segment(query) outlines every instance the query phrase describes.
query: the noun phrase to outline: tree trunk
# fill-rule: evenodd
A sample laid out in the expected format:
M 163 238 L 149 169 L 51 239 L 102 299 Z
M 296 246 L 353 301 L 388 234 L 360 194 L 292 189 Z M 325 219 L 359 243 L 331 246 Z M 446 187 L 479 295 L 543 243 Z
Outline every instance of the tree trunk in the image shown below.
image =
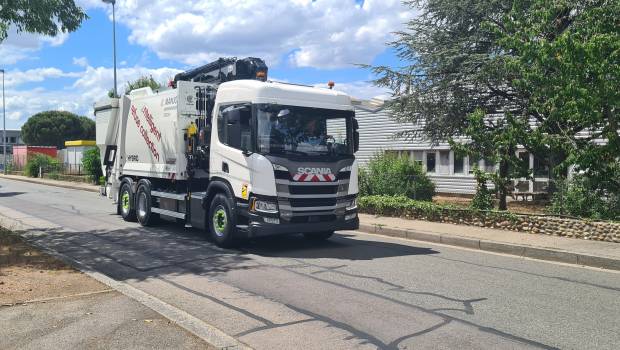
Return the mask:
M 499 167 L 499 187 L 498 191 L 499 195 L 499 201 L 498 210 L 507 210 L 507 187 L 506 189 L 507 182 L 511 179 L 507 179 L 508 175 L 508 162 L 505 160 L 501 160 Z

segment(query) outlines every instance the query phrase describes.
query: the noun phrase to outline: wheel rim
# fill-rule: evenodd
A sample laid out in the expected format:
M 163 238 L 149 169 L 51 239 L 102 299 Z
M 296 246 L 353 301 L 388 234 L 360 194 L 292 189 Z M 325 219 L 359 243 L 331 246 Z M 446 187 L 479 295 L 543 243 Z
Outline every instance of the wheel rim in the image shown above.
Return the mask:
M 128 212 L 129 208 L 129 193 L 126 191 L 122 193 L 121 200 L 121 207 L 124 213 Z
M 225 210 L 222 206 L 218 206 L 215 211 L 213 217 L 213 224 L 214 230 L 216 234 L 218 237 L 222 237 L 224 235 L 227 224 L 227 215 Z
M 139 197 L 138 202 L 138 211 L 141 218 L 145 217 L 147 213 L 147 198 L 146 193 L 142 192 Z

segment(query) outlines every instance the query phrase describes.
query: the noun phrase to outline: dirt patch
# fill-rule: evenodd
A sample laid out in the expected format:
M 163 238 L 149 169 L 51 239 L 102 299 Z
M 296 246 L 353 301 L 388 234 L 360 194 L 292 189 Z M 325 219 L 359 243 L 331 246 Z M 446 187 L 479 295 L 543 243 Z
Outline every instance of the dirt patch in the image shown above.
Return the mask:
M 545 214 L 547 203 L 543 201 L 529 201 L 513 200 L 509 197 L 507 203 L 508 211 L 515 213 L 532 214 Z M 471 202 L 471 198 L 444 196 L 433 196 L 433 202 L 439 204 L 449 204 L 461 208 L 468 208 Z
M 65 296 L 104 290 L 109 288 L 67 265 L 61 261 L 30 246 L 19 236 L 0 227 L 0 305 L 21 303 L 33 300 Z

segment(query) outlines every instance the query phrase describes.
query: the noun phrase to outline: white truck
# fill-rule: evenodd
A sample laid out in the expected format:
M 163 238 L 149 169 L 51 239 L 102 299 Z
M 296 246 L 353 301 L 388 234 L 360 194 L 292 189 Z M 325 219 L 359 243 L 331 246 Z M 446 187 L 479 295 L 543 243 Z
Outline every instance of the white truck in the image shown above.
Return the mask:
M 337 230 L 357 230 L 359 223 L 357 214 L 358 168 L 354 155 L 358 147 L 357 123 L 350 97 L 334 90 L 271 81 L 267 80 L 267 66 L 259 58 L 221 59 L 201 67 L 176 75 L 169 87 L 156 91 L 148 87 L 131 91 L 127 96 L 105 99 L 95 104 L 96 139 L 102 155 L 102 165 L 106 179 L 101 193 L 116 202 L 117 212 L 126 221 L 136 220 L 143 225 L 152 225 L 159 219 L 172 219 L 208 231 L 217 245 L 229 248 L 238 238 L 283 234 L 303 233 L 308 239 L 327 239 Z

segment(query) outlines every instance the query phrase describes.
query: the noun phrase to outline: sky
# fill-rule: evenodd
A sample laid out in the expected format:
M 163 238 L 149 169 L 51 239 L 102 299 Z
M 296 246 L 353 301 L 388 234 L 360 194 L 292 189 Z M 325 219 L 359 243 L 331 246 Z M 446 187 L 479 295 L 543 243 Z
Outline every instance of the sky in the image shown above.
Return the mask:
M 335 82 L 335 88 L 358 98 L 369 98 L 386 95 L 387 91 L 372 85 L 372 74 L 367 70 L 359 68 L 355 64 L 389 65 L 394 66 L 399 64 L 394 51 L 385 45 L 393 38 L 393 32 L 402 29 L 413 12 L 396 0 L 116 0 L 117 68 L 119 92 L 123 91 L 126 83 L 147 74 L 164 84 L 178 72 L 207 63 L 219 57 L 261 57 L 267 62 L 270 79 L 325 87 L 330 80 Z M 99 0 L 76 0 L 89 17 L 77 31 L 52 38 L 10 30 L 8 38 L 0 44 L 0 68 L 5 69 L 6 121 L 8 129 L 20 128 L 31 115 L 44 110 L 66 110 L 93 118 L 93 104 L 104 97 L 113 86 L 112 7 Z

